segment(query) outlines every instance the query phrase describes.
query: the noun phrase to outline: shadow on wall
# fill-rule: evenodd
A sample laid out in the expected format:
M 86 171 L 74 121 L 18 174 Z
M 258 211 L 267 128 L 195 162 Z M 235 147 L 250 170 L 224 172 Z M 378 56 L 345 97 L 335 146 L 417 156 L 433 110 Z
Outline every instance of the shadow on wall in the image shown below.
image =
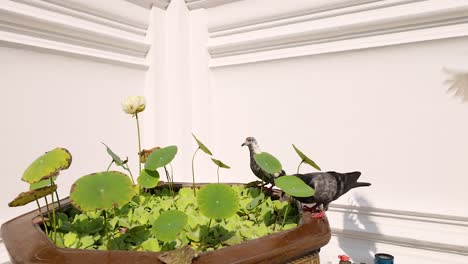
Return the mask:
M 454 97 L 460 97 L 463 103 L 467 103 L 468 101 L 468 72 L 466 71 L 461 71 L 449 69 L 444 68 L 443 70 L 448 76 L 444 83 L 448 85 L 447 93 L 452 93 Z
M 369 264 L 374 263 L 374 255 L 377 250 L 375 242 L 366 240 L 358 240 L 346 237 L 338 236 L 338 244 L 341 249 L 346 255 L 350 256 L 354 263 L 364 263 Z M 369 215 L 360 213 L 359 209 L 357 209 L 357 213 L 353 212 L 354 213 L 347 212 L 343 214 L 343 230 L 348 231 L 359 231 L 379 234 L 380 232 L 377 224 L 370 219 Z M 356 194 L 355 197 L 351 204 L 359 208 L 359 206 L 372 207 L 372 204 L 365 198 Z

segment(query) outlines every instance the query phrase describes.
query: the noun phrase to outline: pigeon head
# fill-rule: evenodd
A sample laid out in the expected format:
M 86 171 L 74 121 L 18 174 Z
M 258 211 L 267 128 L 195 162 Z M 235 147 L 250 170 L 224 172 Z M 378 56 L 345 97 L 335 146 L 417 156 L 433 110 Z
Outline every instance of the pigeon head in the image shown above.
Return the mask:
M 248 146 L 250 150 L 254 151 L 255 153 L 260 152 L 259 149 L 258 143 L 254 137 L 247 137 L 245 141 L 241 146 Z

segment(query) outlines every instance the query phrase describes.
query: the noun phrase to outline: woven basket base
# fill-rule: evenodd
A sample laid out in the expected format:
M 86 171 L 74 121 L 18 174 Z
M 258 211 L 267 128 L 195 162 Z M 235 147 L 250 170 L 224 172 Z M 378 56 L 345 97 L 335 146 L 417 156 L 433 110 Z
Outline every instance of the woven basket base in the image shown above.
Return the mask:
M 320 260 L 319 255 L 318 253 L 313 253 L 308 255 L 292 261 L 291 261 L 286 264 L 320 264 Z

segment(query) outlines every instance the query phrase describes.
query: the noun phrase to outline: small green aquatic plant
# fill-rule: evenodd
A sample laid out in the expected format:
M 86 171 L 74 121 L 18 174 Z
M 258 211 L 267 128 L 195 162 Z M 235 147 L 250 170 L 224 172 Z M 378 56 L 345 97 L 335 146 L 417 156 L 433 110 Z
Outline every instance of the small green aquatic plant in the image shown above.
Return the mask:
M 216 166 L 217 164 L 217 181 L 219 184 L 219 169 L 222 168 L 226 169 L 230 169 L 230 166 L 227 165 L 221 161 L 217 159 L 213 158 L 211 158 L 211 159 Z
M 297 172 L 299 175 L 300 170 L 300 166 L 304 163 L 305 163 L 311 166 L 316 169 L 316 170 L 321 171 L 321 168 L 311 159 L 301 151 L 293 144 L 294 145 L 292 145 L 295 151 L 301 159 L 301 161 L 298 166 L 297 168 Z
M 195 176 L 194 162 L 195 158 L 196 155 L 199 150 L 201 150 L 208 155 L 211 156 L 213 155 L 211 151 L 192 133 L 192 135 L 196 142 L 198 146 L 198 147 L 195 151 L 192 158 L 192 171 L 193 189 L 194 195 L 196 196 Z

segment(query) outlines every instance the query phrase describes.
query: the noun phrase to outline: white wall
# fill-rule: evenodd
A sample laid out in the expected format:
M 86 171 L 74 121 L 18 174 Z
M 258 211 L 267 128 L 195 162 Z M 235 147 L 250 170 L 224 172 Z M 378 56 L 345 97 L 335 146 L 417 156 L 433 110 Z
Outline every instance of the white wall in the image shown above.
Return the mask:
M 35 208 L 34 204 L 17 208 L 8 208 L 7 204 L 20 192 L 28 190 L 28 185 L 21 181 L 22 173 L 32 161 L 45 152 L 57 147 L 65 147 L 71 152 L 73 159 L 71 167 L 62 173 L 58 180 L 59 194 L 63 197 L 68 196 L 71 185 L 78 177 L 97 171 L 105 170 L 110 160 L 101 142 L 105 142 L 123 157 L 128 156 L 132 162 L 133 172 L 137 172 L 137 141 L 135 120 L 121 110 L 121 102 L 126 95 L 143 95 L 145 87 L 145 50 L 149 47 L 144 41 L 148 19 L 141 15 L 149 15 L 149 11 L 126 2 L 115 3 L 120 9 L 103 12 L 89 7 L 89 1 L 80 6 L 76 1 L 57 4 L 52 1 L 3 1 L 0 5 L 0 83 L 3 101 L 0 107 L 3 119 L 0 139 L 1 153 L 0 159 L 4 161 L 3 172 L 3 183 L 0 188 L 0 224 L 21 213 Z M 141 115 L 143 126 L 152 121 L 151 115 Z M 152 111 L 153 103 L 148 101 L 148 114 Z M 151 136 L 143 135 L 147 142 L 151 143 Z M 121 9 L 129 10 L 122 15 Z
M 232 165 L 230 180 L 247 181 L 255 179 L 249 170 L 247 150 L 239 147 L 245 137 L 255 136 L 264 150 L 276 155 L 283 163 L 287 172 L 295 172 L 299 160 L 291 147 L 293 143 L 313 158 L 324 170 L 361 171 L 363 181 L 371 182 L 373 186 L 352 191 L 332 205 L 328 213 L 333 233 L 332 242 L 321 251 L 322 263 L 336 263 L 338 254 L 349 254 L 355 262 L 371 263 L 375 252 L 385 252 L 395 255 L 397 263 L 447 263 L 464 263 L 468 261 L 466 193 L 463 188 L 468 185 L 466 160 L 468 145 L 466 138 L 468 110 L 467 105 L 447 92 L 448 85 L 443 82 L 449 77 L 441 71 L 444 67 L 467 70 L 468 43 L 466 17 L 467 3 L 462 1 L 283 1 L 252 0 L 236 2 L 205 10 L 212 85 L 216 92 L 210 94 L 215 114 L 206 125 L 213 126 L 218 154 Z M 313 171 L 311 167 L 303 166 L 302 172 Z
M 240 147 L 246 136 L 255 136 L 263 149 L 277 156 L 288 172 L 294 172 L 299 161 L 290 144 L 295 144 L 314 159 L 324 170 L 361 171 L 363 181 L 372 182 L 372 187 L 354 190 L 332 205 L 328 213 L 333 233 L 332 241 L 321 252 L 322 263 L 337 263 L 337 254 L 348 254 L 357 262 L 372 263 L 372 253 L 385 252 L 395 255 L 397 263 L 467 263 L 468 257 L 467 231 L 468 215 L 464 203 L 468 197 L 463 188 L 468 183 L 466 179 L 467 131 L 468 106 L 447 93 L 443 67 L 468 70 L 468 27 L 467 20 L 468 2 L 455 0 L 335 0 L 331 1 L 279 0 L 133 0 L 113 2 L 115 8 L 107 9 L 100 3 L 84 0 L 11 0 L 0 3 L 0 83 L 8 99 L 1 107 L 5 120 L 2 127 L 2 160 L 8 160 L 5 173 L 9 180 L 2 188 L 1 223 L 19 212 L 4 205 L 26 186 L 19 181 L 22 171 L 35 157 L 55 146 L 68 146 L 74 157 L 73 165 L 59 180 L 62 195 L 66 194 L 71 183 L 82 174 L 105 168 L 108 159 L 100 142 L 105 141 L 119 153 L 131 156 L 136 153 L 135 121 L 121 112 L 119 103 L 126 94 L 145 94 L 149 105 L 142 116 L 144 146 L 178 144 L 179 153 L 174 163 L 176 180 L 191 181 L 190 158 L 196 146 L 190 135 L 192 131 L 209 146 L 216 157 L 231 165 L 232 170 L 222 170 L 221 181 L 242 182 L 256 179 L 249 170 L 248 151 Z M 207 156 L 200 152 L 196 163 L 197 181 L 216 181 L 216 169 Z M 19 100 L 22 111 L 12 112 Z M 304 164 L 302 171 L 312 171 Z

